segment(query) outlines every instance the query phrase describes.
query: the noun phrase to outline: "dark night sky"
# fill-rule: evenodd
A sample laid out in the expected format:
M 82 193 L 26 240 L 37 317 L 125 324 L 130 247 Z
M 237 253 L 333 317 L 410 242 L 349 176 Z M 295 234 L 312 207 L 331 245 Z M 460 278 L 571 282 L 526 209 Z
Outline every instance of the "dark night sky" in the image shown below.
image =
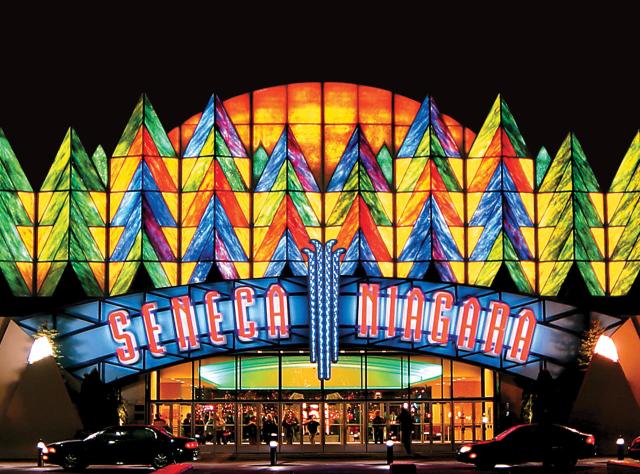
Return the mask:
M 625 12 L 597 13 L 590 19 L 558 11 L 518 13 L 514 18 L 493 17 L 473 22 L 444 15 L 425 17 L 409 10 L 388 17 L 389 29 L 371 18 L 329 15 L 323 27 L 310 24 L 306 15 L 299 21 L 261 18 L 259 12 L 253 22 L 239 24 L 237 15 L 218 16 L 188 29 L 173 28 L 165 20 L 134 16 L 113 26 L 97 24 L 98 12 L 88 21 L 49 22 L 45 13 L 39 24 L 31 23 L 13 32 L 3 31 L 2 69 L 0 73 L 0 122 L 34 187 L 39 187 L 69 124 L 75 127 L 88 151 L 100 144 L 112 152 L 140 92 L 147 92 L 167 131 L 204 107 L 212 91 L 224 98 L 267 86 L 300 81 L 346 81 L 381 87 L 421 101 L 427 93 L 435 97 L 442 111 L 478 131 L 497 93 L 504 93 L 532 155 L 544 144 L 553 155 L 569 130 L 577 134 L 602 186 L 606 188 L 640 124 L 640 88 L 637 77 L 638 41 L 624 21 Z M 521 23 L 525 17 L 532 21 L 531 27 Z

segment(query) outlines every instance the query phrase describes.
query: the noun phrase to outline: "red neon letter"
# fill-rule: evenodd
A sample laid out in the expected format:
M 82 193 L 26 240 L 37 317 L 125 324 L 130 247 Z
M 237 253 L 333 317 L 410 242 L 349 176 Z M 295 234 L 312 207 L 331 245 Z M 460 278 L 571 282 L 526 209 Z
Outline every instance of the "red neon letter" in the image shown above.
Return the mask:
M 407 301 L 404 332 L 403 340 L 417 342 L 421 340 L 422 334 L 422 328 L 424 304 L 424 295 L 421 289 L 413 287 L 407 294 Z
M 469 351 L 473 351 L 475 347 L 479 320 L 480 311 L 481 309 L 479 301 L 474 297 L 469 297 L 462 305 L 460 312 L 457 342 L 458 349 Z
M 128 316 L 128 312 L 124 310 L 115 310 L 110 313 L 108 318 L 112 339 L 118 343 L 123 344 L 123 346 L 117 348 L 116 353 L 118 360 L 123 364 L 128 365 L 135 364 L 139 359 L 139 353 L 137 349 L 137 342 L 133 333 L 124 330 L 131 325 Z
M 287 295 L 284 289 L 278 284 L 272 284 L 267 293 L 267 298 L 266 305 L 267 313 L 268 333 L 270 338 L 274 338 L 281 337 L 286 338 L 289 336 L 288 329 L 289 324 L 288 303 Z M 277 331 L 279 329 L 279 335 Z
M 396 333 L 396 318 L 397 298 L 398 290 L 397 286 L 390 286 L 387 291 L 388 295 L 387 300 L 387 329 L 386 334 L 387 338 L 395 337 Z
M 444 345 L 448 343 L 450 319 L 442 313 L 446 311 L 452 311 L 454 298 L 450 292 L 444 291 L 439 291 L 434 294 L 434 310 L 432 311 L 430 325 L 430 331 L 428 337 L 428 342 L 435 344 L 440 344 Z
M 141 312 L 149 348 L 150 353 L 155 356 L 161 356 L 165 354 L 166 350 L 164 346 L 160 344 L 159 336 L 162 332 L 161 327 L 157 324 L 155 312 L 157 308 L 157 302 L 149 302 L 142 305 Z
M 510 311 L 510 307 L 506 303 L 498 301 L 492 301 L 490 304 L 490 321 L 485 332 L 484 344 L 482 349 L 487 355 L 499 356 L 502 350 L 504 341 L 504 334 L 506 325 Z
M 373 284 L 361 283 L 359 288 L 358 303 L 358 313 L 359 337 L 378 337 L 378 309 L 379 285 Z
M 215 345 L 221 345 L 226 344 L 227 340 L 226 335 L 220 334 L 221 331 L 220 326 L 222 318 L 222 314 L 218 310 L 216 301 L 220 296 L 219 292 L 212 290 L 206 293 L 204 298 L 206 307 L 209 335 L 211 343 Z
M 511 332 L 511 348 L 507 355 L 507 359 L 517 362 L 526 362 L 528 358 L 533 336 L 537 321 L 535 315 L 532 310 L 528 308 L 525 308 L 520 311 L 517 326 L 514 326 Z
M 251 341 L 256 335 L 256 327 L 255 322 L 248 320 L 247 311 L 247 307 L 254 304 L 254 290 L 250 287 L 240 287 L 235 290 L 234 296 L 235 314 L 238 333 L 238 338 L 242 341 Z
M 195 315 L 188 295 L 171 298 L 171 306 L 176 332 L 178 339 L 178 347 L 180 351 L 186 351 L 190 349 L 197 349 L 201 346 L 198 339 L 197 326 L 195 319 Z M 185 334 L 185 325 L 188 332 L 189 333 Z

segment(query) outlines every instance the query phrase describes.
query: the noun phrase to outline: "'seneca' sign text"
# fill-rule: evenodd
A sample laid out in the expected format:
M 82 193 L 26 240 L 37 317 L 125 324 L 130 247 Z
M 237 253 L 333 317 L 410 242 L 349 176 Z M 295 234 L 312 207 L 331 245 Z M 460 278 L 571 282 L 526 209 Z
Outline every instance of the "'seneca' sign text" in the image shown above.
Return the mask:
M 427 294 L 416 286 L 400 294 L 398 286 L 390 286 L 383 290 L 379 284 L 359 283 L 356 314 L 340 316 L 343 326 L 353 326 L 358 338 L 397 338 L 407 343 L 425 343 L 443 346 L 454 343 L 460 351 L 477 352 L 496 357 L 503 354 L 509 360 L 523 363 L 528 359 L 536 326 L 536 317 L 532 308 L 521 308 L 516 316 L 510 318 L 511 310 L 509 305 L 500 300 L 490 301 L 488 308 L 482 308 L 478 298 L 472 297 L 456 302 L 453 293 L 442 290 Z M 157 303 L 149 302 L 142 305 L 139 312 L 143 331 L 133 331 L 131 314 L 125 309 L 117 309 L 107 314 L 111 339 L 117 344 L 116 355 L 121 364 L 134 365 L 140 360 L 141 347 L 145 346 L 154 357 L 163 357 L 166 352 L 165 344 L 175 342 L 180 352 L 200 349 L 201 339 L 218 346 L 226 345 L 230 332 L 241 342 L 255 341 L 259 335 L 258 323 L 250 317 L 248 309 L 255 305 L 257 297 L 251 286 L 242 286 L 235 289 L 231 297 L 230 314 L 223 314 L 217 306 L 222 294 L 210 289 L 199 303 L 203 307 L 204 319 L 197 319 L 193 303 L 188 295 L 170 298 L 170 327 L 163 327 L 157 320 Z M 287 292 L 280 284 L 272 284 L 260 298 L 264 298 L 264 314 L 261 320 L 266 322 L 266 337 L 273 339 L 288 339 L 290 334 L 290 318 Z

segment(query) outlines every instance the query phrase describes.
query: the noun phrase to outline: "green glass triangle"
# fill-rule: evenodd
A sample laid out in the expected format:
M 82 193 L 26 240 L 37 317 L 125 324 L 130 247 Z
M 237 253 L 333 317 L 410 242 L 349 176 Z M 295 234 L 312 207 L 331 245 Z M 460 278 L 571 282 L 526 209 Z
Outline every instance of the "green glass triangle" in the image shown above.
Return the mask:
M 286 160 L 287 174 L 287 189 L 291 191 L 305 191 L 301 184 L 290 160 Z
M 307 197 L 305 192 L 293 191 L 288 193 L 302 221 L 305 226 L 320 226 L 320 224 Z
M 234 158 L 227 156 L 217 156 L 216 159 L 221 169 L 229 183 L 233 191 L 246 191 L 247 187 L 238 169 Z
M 372 217 L 374 221 L 377 225 L 388 226 L 392 225 L 391 220 L 387 216 L 378 198 L 377 193 L 373 192 L 362 192 L 361 195 L 371 213 Z
M 393 180 L 393 159 L 386 145 L 383 145 L 377 155 L 376 159 L 386 179 L 388 184 L 392 184 Z
M 506 132 L 516 153 L 517 156 L 522 157 L 527 157 L 529 156 L 526 145 L 513 116 L 506 102 L 500 96 L 500 122 L 502 127 Z
M 261 143 L 253 155 L 253 175 L 256 183 L 263 172 L 265 167 L 268 160 L 268 154 Z
M 215 152 L 216 156 L 221 156 L 230 157 L 231 153 L 223 137 L 220 133 L 216 127 L 215 134 Z
M 549 168 L 551 161 L 551 157 L 545 147 L 542 147 L 539 151 L 536 157 L 536 189 L 539 189 L 544 177 L 546 173 Z
M 427 133 L 431 136 L 431 147 L 430 151 L 431 155 L 434 155 L 442 157 L 448 156 L 442 146 L 432 125 L 430 124 L 428 127 Z

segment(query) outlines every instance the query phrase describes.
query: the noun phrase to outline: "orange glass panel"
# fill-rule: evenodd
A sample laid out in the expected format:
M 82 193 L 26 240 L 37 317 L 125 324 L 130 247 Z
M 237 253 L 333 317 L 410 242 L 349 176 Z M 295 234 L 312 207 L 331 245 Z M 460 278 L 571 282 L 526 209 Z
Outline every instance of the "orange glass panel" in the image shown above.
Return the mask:
M 311 124 L 315 123 L 319 124 L 321 121 L 321 83 L 303 83 L 301 84 L 295 84 L 288 86 L 288 119 L 290 123 L 304 123 Z
M 395 94 L 394 99 L 395 102 L 394 107 L 394 116 L 396 125 L 403 125 L 407 126 L 411 125 L 420 107 L 420 103 L 406 97 Z
M 373 87 L 359 86 L 358 91 L 359 100 L 358 105 L 360 123 L 369 123 L 384 124 L 391 123 L 392 107 L 392 96 L 391 92 Z
M 259 124 L 268 124 L 285 123 L 286 119 L 286 101 L 287 97 L 286 90 L 286 86 L 279 86 L 255 91 L 253 94 L 253 109 L 254 123 Z
M 357 121 L 357 86 L 353 84 L 333 83 L 326 83 L 324 86 L 325 123 L 332 124 L 355 124 Z
M 250 123 L 250 98 L 248 92 L 247 94 L 243 94 L 224 101 L 224 106 L 231 120 L 236 126 L 240 124 L 246 124 Z

